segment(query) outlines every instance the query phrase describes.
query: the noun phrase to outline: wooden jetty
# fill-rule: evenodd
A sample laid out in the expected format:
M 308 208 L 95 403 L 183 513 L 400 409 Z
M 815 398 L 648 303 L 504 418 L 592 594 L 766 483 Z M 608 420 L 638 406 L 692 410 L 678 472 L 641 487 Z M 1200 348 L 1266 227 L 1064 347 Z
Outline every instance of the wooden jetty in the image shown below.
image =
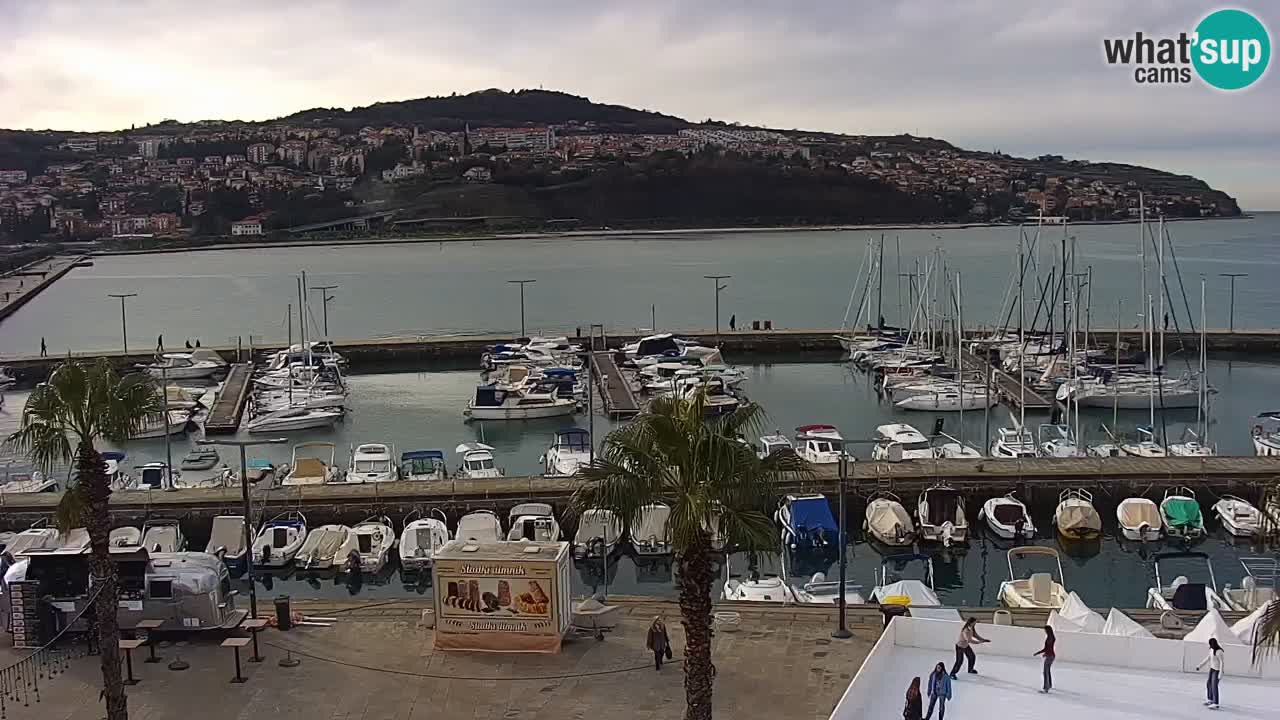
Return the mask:
M 250 362 L 232 364 L 224 384 L 205 423 L 205 434 L 234 434 L 238 429 L 249 392 L 254 365 Z
M 1016 410 L 1021 403 L 1027 411 L 1049 411 L 1054 403 L 1030 388 L 1021 388 L 1018 379 L 969 351 L 965 350 L 960 353 L 963 369 L 968 372 L 980 373 L 984 379 L 990 371 L 990 381 L 994 391 Z
M 612 353 L 604 350 L 590 353 L 594 377 L 600 390 L 606 412 L 615 419 L 631 417 L 641 412 L 639 403 L 627 380 L 620 370 Z

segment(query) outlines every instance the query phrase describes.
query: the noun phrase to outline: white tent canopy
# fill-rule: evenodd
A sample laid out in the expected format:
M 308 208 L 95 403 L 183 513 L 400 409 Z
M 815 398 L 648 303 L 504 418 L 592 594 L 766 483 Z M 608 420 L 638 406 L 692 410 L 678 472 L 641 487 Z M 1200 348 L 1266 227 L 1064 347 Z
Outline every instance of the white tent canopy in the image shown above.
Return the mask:
M 1119 610 L 1112 607 L 1102 630 L 1102 634 L 1135 638 L 1153 638 L 1154 634 Z
M 1244 644 L 1251 645 L 1253 644 L 1255 628 L 1267 611 L 1268 604 L 1265 604 L 1255 610 L 1248 616 L 1238 621 L 1231 626 L 1231 630 L 1239 637 Z
M 1210 608 L 1204 617 L 1191 632 L 1182 639 L 1186 642 L 1205 643 L 1212 638 L 1216 638 L 1220 644 L 1242 644 L 1240 638 L 1226 622 L 1216 608 Z

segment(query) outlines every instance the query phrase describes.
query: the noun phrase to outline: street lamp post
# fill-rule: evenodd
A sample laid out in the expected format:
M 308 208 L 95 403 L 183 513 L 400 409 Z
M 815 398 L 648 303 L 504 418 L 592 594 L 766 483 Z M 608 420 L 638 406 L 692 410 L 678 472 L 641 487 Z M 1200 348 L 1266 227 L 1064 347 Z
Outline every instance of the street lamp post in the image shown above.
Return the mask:
M 523 280 L 508 280 L 507 283 L 518 284 L 520 288 L 520 338 L 526 337 L 525 322 L 525 302 L 524 293 L 525 285 L 531 283 L 536 283 L 537 280 L 529 279 Z
M 125 302 L 127 298 L 136 297 L 138 293 L 126 293 L 122 294 L 108 294 L 109 297 L 120 299 L 121 313 L 122 334 L 123 350 L 125 355 L 128 356 L 127 335 L 127 325 L 125 307 Z
M 840 443 L 841 454 L 839 462 L 838 499 L 839 583 L 838 590 L 838 625 L 836 630 L 832 633 L 832 637 L 838 639 L 849 639 L 852 635 L 847 625 L 846 578 L 847 567 L 846 550 L 847 546 L 846 529 L 846 485 L 849 455 L 844 448 L 844 444 Z
M 1229 278 L 1230 282 L 1229 323 L 1229 331 L 1234 333 L 1234 305 L 1235 283 L 1236 279 L 1242 277 L 1247 277 L 1248 273 L 1219 273 L 1220 276 Z
M 329 334 L 327 318 L 327 309 L 329 302 L 333 300 L 334 296 L 327 294 L 329 290 L 338 289 L 338 285 L 330 286 L 312 286 L 310 289 L 321 293 L 322 301 L 322 321 L 324 336 L 326 341 L 330 339 Z
M 225 440 L 211 441 L 205 438 L 207 444 L 238 447 L 240 455 L 240 479 L 242 494 L 242 510 L 244 517 L 244 535 L 246 566 L 246 575 L 249 587 L 250 603 L 250 614 L 252 618 L 257 618 L 257 605 L 255 581 L 253 573 L 251 513 L 248 487 L 247 470 L 246 448 L 250 446 L 282 444 L 287 442 L 287 438 L 277 438 L 261 440 Z
M 727 284 L 721 285 L 720 280 L 731 278 L 731 275 L 704 275 L 704 279 L 712 279 L 715 286 L 715 336 L 716 346 L 720 347 L 719 304 L 719 295 L 721 291 L 727 288 Z

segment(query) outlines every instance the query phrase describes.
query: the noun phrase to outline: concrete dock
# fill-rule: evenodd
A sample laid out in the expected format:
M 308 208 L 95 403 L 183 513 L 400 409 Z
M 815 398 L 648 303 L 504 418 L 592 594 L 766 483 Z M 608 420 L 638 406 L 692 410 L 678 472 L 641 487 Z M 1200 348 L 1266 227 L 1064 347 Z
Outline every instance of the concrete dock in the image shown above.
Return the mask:
M 39 260 L 0 276 L 0 320 L 6 318 L 81 263 L 88 262 L 87 256 L 83 255 L 55 256 Z
M 608 352 L 592 352 L 590 356 L 593 372 L 607 414 L 616 419 L 631 417 L 640 412 L 640 406 L 630 385 L 618 366 L 612 353 Z
M 247 400 L 254 366 L 252 362 L 232 364 L 224 384 L 205 423 L 205 434 L 228 434 L 236 432 Z
M 990 380 L 993 391 L 1016 410 L 1021 406 L 1030 411 L 1049 411 L 1053 404 L 1052 399 L 1047 399 L 1029 387 L 1022 387 L 1018 379 L 1002 370 L 991 365 L 985 360 L 967 351 L 962 351 L 960 355 L 964 371 L 981 374 L 985 379 L 990 372 Z

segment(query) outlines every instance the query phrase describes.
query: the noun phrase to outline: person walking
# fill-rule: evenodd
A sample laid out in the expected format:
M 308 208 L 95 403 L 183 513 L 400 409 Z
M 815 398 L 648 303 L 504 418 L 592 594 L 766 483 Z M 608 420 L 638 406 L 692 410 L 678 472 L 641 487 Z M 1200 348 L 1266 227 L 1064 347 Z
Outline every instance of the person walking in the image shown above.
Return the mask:
M 939 709 L 939 720 L 944 720 L 946 702 L 951 699 L 951 676 L 947 673 L 945 663 L 939 662 L 929 677 L 927 685 L 927 692 L 930 699 L 924 720 L 930 720 L 936 702 Z
M 200 340 L 197 338 L 195 342 L 195 348 L 200 348 L 201 346 Z
M 917 676 L 913 678 L 906 692 L 905 703 L 903 714 L 904 720 L 922 720 L 922 695 L 920 687 L 921 682 L 921 678 Z
M 185 348 L 189 350 L 192 349 L 191 341 L 186 339 L 185 344 Z
M 1212 709 L 1219 709 L 1220 705 L 1219 685 L 1224 666 L 1224 658 L 1225 654 L 1223 649 L 1215 638 L 1209 640 L 1210 653 L 1196 668 L 1197 672 L 1208 663 L 1209 671 L 1206 685 L 1207 695 L 1204 705 Z
M 951 679 L 956 679 L 963 662 L 966 658 L 968 663 L 968 673 L 977 674 L 975 667 L 976 659 L 975 653 L 971 646 L 975 644 L 990 642 L 976 633 L 977 618 L 969 617 L 963 626 L 955 646 L 955 662 L 950 673 Z
M 1053 686 L 1051 668 L 1056 657 L 1055 650 L 1055 644 L 1056 640 L 1054 632 L 1051 627 L 1046 625 L 1044 628 L 1046 635 L 1045 642 L 1043 648 L 1035 653 L 1035 656 L 1043 656 L 1043 684 L 1042 693 L 1049 693 Z
M 40 357 L 48 357 L 47 349 L 46 340 L 42 336 L 40 344 Z
M 157 343 L 156 352 L 161 354 L 164 350 L 163 339 L 163 334 L 159 334 L 157 339 Z
M 665 626 L 660 617 L 655 617 L 647 633 L 646 647 L 654 653 L 655 670 L 660 670 L 664 659 L 670 659 L 672 655 L 669 637 Z
M 729 327 L 731 331 L 736 331 L 736 314 L 732 314 L 729 323 Z

